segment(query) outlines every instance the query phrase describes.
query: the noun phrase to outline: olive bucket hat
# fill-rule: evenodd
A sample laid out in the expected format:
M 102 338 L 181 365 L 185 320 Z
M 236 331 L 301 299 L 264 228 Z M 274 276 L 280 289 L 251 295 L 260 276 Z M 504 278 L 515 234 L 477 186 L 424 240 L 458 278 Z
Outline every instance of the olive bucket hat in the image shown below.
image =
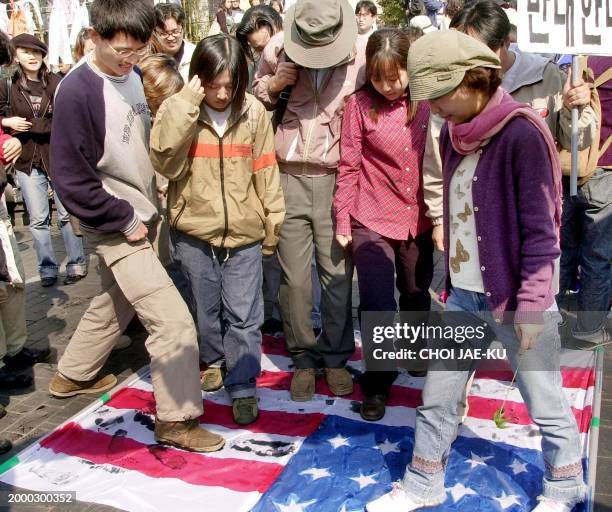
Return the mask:
M 426 100 L 439 98 L 451 92 L 460 85 L 467 71 L 479 67 L 501 69 L 501 64 L 497 55 L 485 45 L 472 37 L 452 29 L 432 32 L 424 35 L 411 45 L 408 56 L 408 67 L 410 94 L 412 100 Z
M 353 10 L 347 0 L 299 0 L 285 13 L 284 51 L 291 60 L 301 66 L 314 69 L 322 69 L 336 66 L 350 55 L 355 45 L 358 30 L 355 16 Z

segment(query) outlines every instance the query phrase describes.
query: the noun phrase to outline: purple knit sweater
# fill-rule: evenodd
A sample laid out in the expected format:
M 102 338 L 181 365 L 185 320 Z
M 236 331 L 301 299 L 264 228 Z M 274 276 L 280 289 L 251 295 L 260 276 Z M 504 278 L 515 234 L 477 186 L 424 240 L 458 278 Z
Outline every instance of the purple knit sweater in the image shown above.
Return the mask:
M 546 144 L 538 130 L 525 118 L 517 117 L 510 121 L 503 130 L 491 139 L 483 149 L 474 176 L 472 191 L 482 277 L 489 308 L 500 319 L 522 323 L 541 323 L 541 313 L 553 305 L 554 297 L 552 286 L 555 259 L 560 255 L 557 229 L 554 220 L 555 203 L 551 163 Z M 444 125 L 440 139 L 440 147 L 443 163 L 445 244 L 449 239 L 449 188 L 452 176 L 464 157 L 452 148 L 447 125 Z M 451 288 L 449 272 L 449 252 L 446 246 L 445 257 L 447 290 Z

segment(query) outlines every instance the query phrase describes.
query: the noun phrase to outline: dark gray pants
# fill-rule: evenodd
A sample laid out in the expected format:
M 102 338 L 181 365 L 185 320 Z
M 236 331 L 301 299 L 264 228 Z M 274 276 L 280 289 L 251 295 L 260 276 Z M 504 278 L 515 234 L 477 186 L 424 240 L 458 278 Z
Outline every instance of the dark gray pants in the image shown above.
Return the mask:
M 343 367 L 354 351 L 354 341 L 351 300 L 352 262 L 350 256 L 335 240 L 332 207 L 335 185 L 335 174 L 317 177 L 294 176 L 282 172 L 281 181 L 287 210 L 280 236 L 278 251 L 280 264 L 283 272 L 280 289 L 280 305 L 288 349 L 297 368 Z M 313 246 L 321 288 L 321 308 L 322 332 L 317 341 L 314 336 L 311 318 L 312 300 L 311 266 Z

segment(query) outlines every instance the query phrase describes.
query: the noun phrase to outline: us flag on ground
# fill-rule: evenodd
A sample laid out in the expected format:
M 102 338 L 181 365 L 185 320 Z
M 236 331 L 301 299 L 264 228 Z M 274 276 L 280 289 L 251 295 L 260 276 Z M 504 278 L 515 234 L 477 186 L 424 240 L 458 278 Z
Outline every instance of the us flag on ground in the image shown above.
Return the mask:
M 420 404 L 423 379 L 400 374 L 392 390 L 385 418 L 376 424 L 362 421 L 358 412 L 361 395 L 356 385 L 354 394 L 341 398 L 332 396 L 323 378 L 318 379 L 314 400 L 306 403 L 291 402 L 289 395 L 292 367 L 281 338 L 264 337 L 261 377 L 258 381 L 260 418 L 246 429 L 233 424 L 230 399 L 223 390 L 203 394 L 205 413 L 200 420 L 205 427 L 224 436 L 226 444 L 223 450 L 209 454 L 196 454 L 155 444 L 153 437 L 155 405 L 147 368 L 0 468 L 2 482 L 34 491 L 76 491 L 78 501 L 99 503 L 134 512 L 220 510 L 230 512 L 342 512 L 363 511 L 366 503 L 388 491 L 393 481 L 401 478 L 411 456 L 414 437 L 415 408 Z M 434 510 L 530 512 L 541 489 L 544 466 L 537 427 L 532 424 L 518 390 L 511 391 L 505 406 L 510 422 L 508 429 L 497 429 L 492 419 L 510 385 L 512 374 L 509 368 L 501 372 L 477 372 L 469 399 L 469 413 L 452 448 L 446 478 L 447 502 Z M 564 351 L 561 358 L 564 390 L 579 425 L 586 473 L 596 374 L 594 352 Z M 358 350 L 348 365 L 355 377 L 361 372 L 361 354 Z

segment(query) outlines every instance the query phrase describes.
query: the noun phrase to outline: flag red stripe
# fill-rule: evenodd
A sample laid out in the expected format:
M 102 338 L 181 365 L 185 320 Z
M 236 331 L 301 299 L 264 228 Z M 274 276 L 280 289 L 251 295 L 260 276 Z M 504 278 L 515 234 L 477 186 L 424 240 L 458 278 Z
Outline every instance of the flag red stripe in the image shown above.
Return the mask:
M 242 427 L 233 422 L 232 407 L 204 400 L 204 415 L 199 418 L 200 423 L 206 423 L 218 425 L 232 429 L 245 428 L 252 432 L 304 437 L 308 436 L 316 430 L 324 418 L 324 414 L 316 413 L 292 413 L 280 411 L 259 410 L 259 419 L 254 423 L 246 427 Z M 156 413 L 154 396 L 152 392 L 134 388 L 123 388 L 114 395 L 106 405 L 119 409 L 135 409 L 151 415 Z
M 387 405 L 392 406 L 400 406 L 415 408 L 422 404 L 421 390 L 402 386 L 392 386 Z M 486 419 L 492 419 L 495 412 L 502 404 L 502 400 L 473 396 L 469 396 L 469 403 L 470 407 L 468 415 L 473 418 Z M 292 376 L 292 372 L 276 372 L 264 371 L 258 381 L 258 387 L 262 387 L 277 390 L 289 390 Z M 506 411 L 511 423 L 526 425 L 532 424 L 525 403 L 507 402 Z M 573 409 L 580 431 L 587 432 L 591 418 L 591 407 L 587 406 L 583 409 Z M 318 378 L 316 384 L 315 393 L 325 396 L 333 396 L 324 378 Z M 363 397 L 357 386 L 352 394 L 342 397 L 344 399 L 361 401 Z
M 114 436 L 84 429 L 75 423 L 69 423 L 39 443 L 56 453 L 78 457 L 99 465 L 107 464 L 128 470 L 136 471 L 152 478 L 177 478 L 189 484 L 222 487 L 241 492 L 265 492 L 284 469 L 282 464 L 262 462 L 231 458 L 213 458 L 200 453 L 188 452 L 154 444 L 148 445 L 126 437 Z

